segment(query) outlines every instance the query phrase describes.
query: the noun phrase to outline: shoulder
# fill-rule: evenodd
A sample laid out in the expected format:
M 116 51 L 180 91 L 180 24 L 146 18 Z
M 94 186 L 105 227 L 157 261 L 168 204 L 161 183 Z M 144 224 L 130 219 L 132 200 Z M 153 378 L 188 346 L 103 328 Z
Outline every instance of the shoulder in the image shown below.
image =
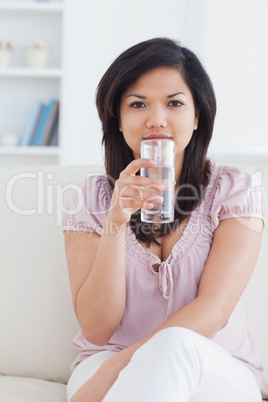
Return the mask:
M 95 205 L 95 203 L 100 204 L 101 207 L 106 209 L 109 208 L 110 201 L 112 192 L 106 175 L 102 174 L 103 175 L 93 175 L 86 178 L 80 185 L 81 190 L 83 194 L 85 201 L 89 208 Z
M 79 184 L 73 184 L 63 211 L 63 226 L 65 230 L 93 231 L 101 228 L 110 204 L 111 196 L 112 192 L 106 175 L 92 175 L 94 176 L 89 176 Z
M 69 186 L 70 191 L 68 195 L 66 204 L 64 209 L 70 210 L 74 210 L 75 206 L 79 209 L 85 207 L 89 210 L 95 210 L 96 208 L 107 209 L 109 206 L 111 196 L 111 192 L 109 184 L 106 175 L 90 175 L 80 183 L 74 183 Z
M 228 218 L 243 217 L 256 217 L 261 218 L 264 222 L 265 216 L 265 199 L 260 172 L 250 172 L 240 168 L 232 166 L 217 165 L 213 162 L 211 165 L 211 217 L 214 228 L 217 227 L 220 220 Z

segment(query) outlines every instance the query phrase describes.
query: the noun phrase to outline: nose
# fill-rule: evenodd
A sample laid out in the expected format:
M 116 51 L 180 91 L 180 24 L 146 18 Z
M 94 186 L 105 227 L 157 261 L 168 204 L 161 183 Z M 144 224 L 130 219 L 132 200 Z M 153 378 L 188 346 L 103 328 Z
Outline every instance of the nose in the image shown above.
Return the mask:
M 146 122 L 146 127 L 149 128 L 163 128 L 167 127 L 167 121 L 165 113 L 162 109 L 163 108 L 157 108 L 153 110 L 152 110 L 149 115 Z

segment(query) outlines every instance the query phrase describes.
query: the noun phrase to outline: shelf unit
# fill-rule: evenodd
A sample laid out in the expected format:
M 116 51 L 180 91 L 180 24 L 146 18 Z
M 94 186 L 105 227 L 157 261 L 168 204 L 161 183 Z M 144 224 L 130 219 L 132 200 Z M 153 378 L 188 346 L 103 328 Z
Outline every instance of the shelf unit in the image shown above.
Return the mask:
M 2 146 L 4 147 L 0 147 L 0 168 L 12 166 L 25 165 L 33 165 L 38 164 L 42 165 L 51 164 L 57 164 L 60 157 L 60 148 L 56 146 L 57 147 L 35 147 L 31 146 L 23 147 L 13 146 L 15 147 Z
M 45 3 L 43 3 L 35 1 L 17 1 L 13 0 L 15 1 L 8 1 L 0 3 L 0 11 L 25 11 L 30 12 L 28 11 L 39 12 L 60 12 L 64 11 L 64 5 L 62 2 L 56 3 L 49 2 Z
M 56 78 L 58 79 L 62 77 L 62 71 L 61 69 L 53 68 L 48 68 L 40 70 L 41 69 L 35 69 L 23 68 L 15 67 L 11 68 L 4 68 L 0 69 L 0 77 L 7 77 L 5 78 L 12 77 L 16 77 L 21 78 L 25 77 L 34 78 Z
M 62 110 L 60 110 L 58 137 L 58 146 L 32 146 L 26 147 L 1 145 L 1 137 L 9 133 L 15 134 L 20 139 L 28 120 L 35 101 L 40 100 L 46 103 L 51 98 L 58 98 L 61 106 L 62 97 L 63 73 L 62 53 L 63 49 L 65 10 L 66 4 L 64 0 L 60 1 L 39 2 L 37 1 L 11 0 L 4 2 L 0 2 L 0 18 L 1 34 L 0 41 L 10 41 L 14 48 L 9 68 L 0 68 L 0 84 L 2 89 L 0 95 L 0 108 L 6 112 L 0 116 L 0 167 L 38 163 L 45 164 L 60 164 L 61 146 L 61 128 Z M 39 40 L 46 42 L 51 50 L 47 67 L 43 69 L 32 69 L 28 67 L 24 51 L 25 47 L 30 41 Z

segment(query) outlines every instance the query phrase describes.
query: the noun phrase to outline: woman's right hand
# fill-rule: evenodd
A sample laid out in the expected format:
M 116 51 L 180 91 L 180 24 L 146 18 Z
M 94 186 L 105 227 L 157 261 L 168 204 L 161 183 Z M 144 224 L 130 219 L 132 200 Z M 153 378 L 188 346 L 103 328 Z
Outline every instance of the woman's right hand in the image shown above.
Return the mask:
M 155 203 L 160 205 L 163 201 L 163 198 L 160 193 L 164 190 L 163 186 L 156 180 L 136 175 L 139 169 L 143 167 L 155 167 L 156 162 L 144 158 L 142 159 L 136 159 L 129 163 L 129 164 L 121 173 L 117 181 L 116 180 L 109 211 L 107 217 L 108 220 L 118 224 L 124 224 L 129 222 L 132 214 L 141 208 L 152 209 Z

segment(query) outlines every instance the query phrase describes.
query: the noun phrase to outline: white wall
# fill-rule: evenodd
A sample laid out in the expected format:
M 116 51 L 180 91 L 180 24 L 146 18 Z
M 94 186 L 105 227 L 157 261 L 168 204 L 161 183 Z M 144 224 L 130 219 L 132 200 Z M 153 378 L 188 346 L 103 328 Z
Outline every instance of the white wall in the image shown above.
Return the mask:
M 81 164 L 89 163 L 96 164 L 102 163 L 101 136 L 101 129 L 95 106 L 95 91 L 100 78 L 113 60 L 125 49 L 135 43 L 156 36 L 165 36 L 177 39 L 196 52 L 203 62 L 213 82 L 218 102 L 218 109 L 215 130 L 211 148 L 211 155 L 226 154 L 240 154 L 268 158 L 268 112 L 268 57 L 267 53 L 268 43 L 268 0 L 170 0 L 137 0 L 133 2 L 122 0 L 108 1 L 66 0 L 68 4 L 66 18 L 67 24 L 65 58 L 66 75 L 64 88 L 66 101 L 62 107 L 66 108 L 68 119 L 63 122 L 63 152 L 62 163 Z
M 204 0 L 203 43 L 203 57 L 214 85 L 218 102 L 218 109 L 213 139 L 211 146 L 212 152 L 230 154 L 236 154 L 240 159 L 242 155 L 250 157 L 255 154 L 257 158 L 268 161 L 268 29 L 268 0 Z
M 131 3 L 125 0 L 101 1 L 75 0 L 77 1 L 67 0 L 68 4 L 66 19 L 66 29 L 67 45 L 65 51 L 65 61 L 66 73 L 64 89 L 66 102 L 63 106 L 67 112 L 68 120 L 61 122 L 64 133 L 62 140 L 63 147 L 62 164 L 81 164 L 88 163 L 95 164 L 102 163 L 101 136 L 101 129 L 95 106 L 95 90 L 100 79 L 113 60 L 124 50 L 137 42 L 157 36 L 166 36 L 178 39 L 185 38 L 185 1 L 175 0 L 137 0 Z

